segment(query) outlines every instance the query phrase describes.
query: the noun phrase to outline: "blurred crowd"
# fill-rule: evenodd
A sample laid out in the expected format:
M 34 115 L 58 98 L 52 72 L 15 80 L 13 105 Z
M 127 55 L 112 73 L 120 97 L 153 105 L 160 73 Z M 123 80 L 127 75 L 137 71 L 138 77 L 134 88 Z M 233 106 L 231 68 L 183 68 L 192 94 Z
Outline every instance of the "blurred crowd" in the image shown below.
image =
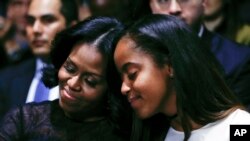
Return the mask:
M 0 5 L 0 69 L 10 65 L 14 65 L 32 56 L 32 54 L 28 46 L 25 28 L 26 24 L 25 17 L 27 11 L 28 5 L 30 0 L 1 0 Z M 205 7 L 204 20 L 204 24 L 209 31 L 216 32 L 234 41 L 245 45 L 250 46 L 250 15 L 249 17 L 250 1 L 248 0 L 207 0 Z M 148 6 L 139 1 L 142 0 L 135 0 L 135 2 L 129 2 L 129 0 L 76 0 L 79 10 L 79 20 L 82 20 L 89 16 L 94 15 L 111 15 L 117 17 L 126 22 L 130 20 L 134 20 L 142 15 L 147 14 L 149 11 Z
M 100 91 L 110 94 L 106 89 L 107 85 L 95 77 L 84 76 L 84 81 L 79 81 L 83 76 L 78 72 L 82 66 L 104 67 L 102 73 L 107 72 L 111 77 L 104 77 L 109 82 L 114 82 L 116 88 L 120 83 L 120 78 L 112 76 L 118 75 L 116 68 L 120 71 L 123 81 L 118 91 L 112 90 L 113 92 L 125 94 L 131 104 L 139 98 L 138 89 L 150 96 L 145 98 L 149 105 L 160 105 L 154 107 L 157 112 L 147 110 L 152 108 L 146 106 L 145 115 L 142 108 L 134 109 L 137 114 L 142 117 L 149 117 L 157 113 L 163 113 L 171 119 L 176 119 L 180 118 L 185 132 L 185 141 L 189 138 L 191 130 L 196 129 L 191 126 L 193 120 L 203 126 L 226 117 L 236 109 L 243 109 L 248 123 L 250 114 L 244 111 L 250 111 L 250 92 L 249 88 L 250 74 L 250 0 L 112 0 L 0 0 L 0 120 L 11 109 L 27 103 L 38 103 L 51 100 L 58 111 L 64 110 L 67 112 L 57 114 L 63 121 L 72 118 L 74 125 L 76 120 L 72 117 L 77 115 L 76 122 L 80 119 L 83 114 L 94 116 L 94 120 L 98 121 L 103 119 L 103 115 L 113 114 L 113 109 L 108 106 L 104 108 L 107 104 L 120 103 L 108 96 L 99 101 L 99 96 L 90 98 L 92 93 L 99 95 Z M 168 95 L 168 85 L 181 91 L 173 92 L 171 107 L 167 106 L 163 108 L 155 108 L 164 105 L 162 101 L 168 101 L 169 97 L 154 96 L 154 89 L 157 94 Z M 64 93 L 77 92 L 83 92 L 78 86 L 80 82 L 87 86 L 86 90 L 91 94 L 75 99 Z M 142 63 L 147 62 L 146 69 L 139 69 L 135 71 L 128 71 L 133 61 L 139 59 Z M 98 103 L 96 113 L 84 107 L 72 106 L 75 100 L 80 106 L 85 99 L 89 105 Z M 110 38 L 116 43 L 116 38 L 124 34 L 119 42 L 117 52 L 112 50 L 107 45 L 114 46 Z M 155 75 L 150 71 L 164 72 L 159 70 L 165 67 L 167 61 L 168 65 L 167 74 L 163 73 L 164 78 Z M 110 53 L 104 54 L 108 57 L 101 56 L 105 49 L 96 51 L 91 49 L 92 46 L 107 47 Z M 145 70 L 152 67 L 147 75 L 146 79 L 138 79 L 137 73 Z M 30 111 L 29 107 L 23 110 L 18 108 L 25 118 L 33 118 L 25 115 L 25 110 Z M 65 84 L 71 88 L 67 92 L 61 87 Z M 116 24 L 117 24 L 117 37 L 113 34 Z M 175 112 L 169 115 L 168 110 L 164 111 L 165 108 Z M 44 115 L 50 123 L 49 110 L 48 115 Z M 126 64 L 126 57 L 133 60 Z M 99 84 L 106 88 L 99 91 Z M 112 64 L 114 60 L 108 60 L 115 57 L 116 65 Z M 141 82 L 137 85 L 132 84 L 136 80 Z M 12 124 L 7 117 L 4 122 Z M 168 50 L 162 53 L 162 47 Z M 156 60 L 157 64 L 153 64 L 151 60 Z M 6 128 L 10 129 L 7 124 L 3 124 Z M 73 129 L 70 137 L 74 137 Z M 113 52 L 116 56 L 109 57 Z M 98 58 L 99 55 L 106 59 Z M 158 86 L 158 81 L 163 84 Z M 242 119 L 237 117 L 237 122 Z M 46 124 L 42 125 L 47 130 Z M 37 112 L 36 108 L 30 108 Z M 44 113 L 38 110 L 40 115 Z M 72 114 L 72 110 L 78 114 Z M 51 126 L 51 130 L 57 129 Z M 68 131 L 67 125 L 64 130 Z M 44 121 L 41 117 L 37 119 Z M 75 127 L 69 125 L 70 129 Z M 98 75 L 98 78 L 105 75 Z M 90 53 L 80 53 L 81 51 Z M 131 73 L 126 78 L 127 73 Z M 183 78 L 179 78 L 180 73 Z M 184 95 L 179 95 L 185 91 Z M 106 114 L 106 110 L 111 112 Z M 163 91 L 159 93 L 158 89 Z M 126 114 L 124 111 L 121 115 Z M 58 106 L 58 101 L 61 107 Z M 78 133 L 83 138 L 85 137 Z
M 18 63 L 33 56 L 30 50 L 27 39 L 25 27 L 26 27 L 26 15 L 28 7 L 30 0 L 1 0 L 0 3 L 0 69 L 1 69 L 7 66 L 19 64 Z M 121 20 L 125 22 L 132 21 L 137 19 L 143 14 L 148 13 L 149 8 L 144 9 L 143 3 L 139 0 L 134 2 L 130 2 L 129 0 L 117 0 L 115 1 L 111 0 L 105 1 L 107 0 L 75 0 L 78 6 L 79 16 L 79 21 L 80 21 L 92 15 L 99 15 L 114 16 Z

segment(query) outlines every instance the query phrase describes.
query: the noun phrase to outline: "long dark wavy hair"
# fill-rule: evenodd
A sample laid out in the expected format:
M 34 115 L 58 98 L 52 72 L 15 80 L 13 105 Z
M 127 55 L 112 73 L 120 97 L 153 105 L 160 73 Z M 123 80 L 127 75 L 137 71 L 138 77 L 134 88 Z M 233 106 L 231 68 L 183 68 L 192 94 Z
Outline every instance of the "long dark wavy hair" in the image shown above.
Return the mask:
M 176 91 L 177 115 L 180 118 L 181 124 L 185 134 L 185 141 L 189 139 L 192 129 L 190 119 L 196 123 L 203 125 L 219 120 L 227 116 L 230 112 L 226 113 L 222 111 L 234 110 L 241 105 L 226 84 L 222 76 L 222 72 L 218 69 L 219 65 L 207 50 L 203 49 L 203 46 L 198 36 L 194 33 L 191 30 L 185 23 L 173 16 L 154 14 L 141 19 L 129 28 L 123 36 L 125 36 L 133 40 L 136 44 L 135 48 L 136 48 L 151 56 L 159 68 L 165 64 L 170 64 L 174 71 L 174 86 Z M 151 140 L 149 133 L 145 128 L 141 129 L 138 126 L 134 125 L 132 140 Z M 155 116 L 143 123 L 150 123 L 151 132 L 154 125 L 149 122 L 152 118 L 160 124 L 160 120 L 155 120 Z M 141 126 L 146 127 L 142 123 Z M 140 123 L 139 121 L 134 123 Z
M 100 53 L 107 59 L 107 71 L 106 77 L 108 86 L 108 90 L 106 96 L 107 115 L 114 126 L 120 129 L 123 128 L 124 133 L 128 133 L 129 129 L 129 113 L 129 107 L 127 102 L 120 92 L 121 82 L 120 78 L 117 71 L 116 71 L 113 59 L 113 53 L 116 43 L 124 28 L 124 26 L 117 20 L 113 18 L 103 17 L 92 17 L 80 22 L 74 26 L 64 30 L 56 35 L 55 39 L 52 42 L 52 50 L 50 55 L 51 59 L 52 65 L 44 69 L 43 74 L 43 81 L 47 87 L 52 87 L 58 85 L 58 72 L 60 68 L 66 60 L 72 50 L 77 44 L 82 43 L 87 44 L 91 47 L 97 48 Z

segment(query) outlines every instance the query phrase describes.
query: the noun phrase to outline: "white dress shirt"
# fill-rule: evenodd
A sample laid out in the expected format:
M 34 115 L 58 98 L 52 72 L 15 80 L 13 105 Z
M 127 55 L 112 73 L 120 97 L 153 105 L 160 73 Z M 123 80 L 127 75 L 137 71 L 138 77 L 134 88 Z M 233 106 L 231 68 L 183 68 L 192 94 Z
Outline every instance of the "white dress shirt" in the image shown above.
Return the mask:
M 41 61 L 43 60 L 37 59 L 36 62 L 36 72 L 31 83 L 28 93 L 26 101 L 26 103 L 33 102 L 34 102 L 35 94 L 37 86 L 42 76 L 42 68 L 46 66 L 46 64 Z M 58 98 L 59 96 L 59 90 L 58 86 L 55 87 L 49 90 L 49 95 L 47 100 L 54 100 Z

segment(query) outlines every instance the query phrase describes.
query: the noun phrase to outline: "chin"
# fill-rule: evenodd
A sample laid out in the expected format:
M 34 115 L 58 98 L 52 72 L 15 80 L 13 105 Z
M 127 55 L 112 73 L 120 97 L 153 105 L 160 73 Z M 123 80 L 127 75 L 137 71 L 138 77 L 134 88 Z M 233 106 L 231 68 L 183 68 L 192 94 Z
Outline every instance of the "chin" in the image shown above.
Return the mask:
M 136 116 L 140 119 L 147 119 L 151 117 L 153 115 L 146 113 L 148 112 L 136 111 L 135 112 Z
M 60 106 L 65 112 L 70 113 L 74 113 L 78 111 L 78 106 L 72 105 L 71 104 L 66 102 L 61 99 L 59 101 Z
M 36 49 L 38 50 L 33 50 L 33 54 L 40 57 L 48 56 L 49 55 L 49 51 L 47 50 L 42 50 Z

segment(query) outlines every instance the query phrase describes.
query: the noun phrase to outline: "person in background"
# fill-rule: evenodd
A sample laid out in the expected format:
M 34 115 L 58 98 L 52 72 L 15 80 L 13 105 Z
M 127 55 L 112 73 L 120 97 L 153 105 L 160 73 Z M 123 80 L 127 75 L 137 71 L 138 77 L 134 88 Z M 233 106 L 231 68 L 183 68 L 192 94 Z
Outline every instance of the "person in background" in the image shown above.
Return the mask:
M 250 115 L 240 103 L 225 82 L 218 68 L 217 62 L 209 59 L 210 54 L 201 48 L 202 44 L 197 35 L 181 20 L 173 16 L 155 14 L 143 18 L 130 27 L 120 39 L 117 44 L 114 55 L 115 64 L 123 79 L 121 90 L 122 94 L 126 96 L 137 117 L 143 120 L 143 126 L 137 122 L 133 122 L 138 124 L 134 125 L 131 141 L 137 141 L 141 140 L 146 141 L 160 140 L 169 141 L 229 141 L 230 133 L 230 125 L 237 124 L 250 124 Z M 156 128 L 154 122 L 156 121 L 164 126 L 162 135 L 156 136 L 154 133 Z M 166 117 L 164 118 L 153 118 L 162 114 Z
M 243 24 L 242 24 L 237 32 L 236 39 L 237 42 L 247 45 L 249 48 L 250 46 L 250 35 L 249 37 L 250 31 L 250 15 L 245 13 L 249 13 L 250 5 L 250 1 L 248 0 L 243 0 L 241 1 L 237 1 L 238 11 L 239 18 Z
M 50 60 L 49 56 L 51 49 L 51 41 L 55 36 L 59 32 L 64 29 L 76 23 L 78 19 L 78 15 L 77 6 L 74 1 L 62 0 L 31 0 L 28 10 L 26 18 L 27 24 L 26 30 L 29 44 L 35 57 L 25 61 L 22 63 L 15 66 L 11 67 L 5 69 L 0 72 L 0 94 L 1 96 L 0 103 L 4 105 L 0 109 L 0 120 L 5 112 L 9 110 L 10 108 L 30 102 L 39 102 L 47 100 L 52 100 L 58 98 L 58 95 L 54 95 L 53 91 L 59 89 L 49 89 L 44 86 L 41 80 L 42 72 L 42 68 L 46 66 L 50 66 Z
M 89 1 L 89 7 L 90 11 L 93 16 L 105 16 L 114 17 L 118 19 L 126 25 L 128 25 L 132 23 L 136 20 L 142 17 L 151 13 L 150 8 L 148 4 L 144 3 L 144 0 L 93 0 Z
M 2 16 L 1 19 L 0 40 L 1 47 L 4 52 L 6 55 L 6 59 L 2 61 L 6 62 L 5 63 L 5 66 L 16 65 L 21 62 L 33 57 L 30 48 L 29 49 L 26 33 L 25 31 L 26 23 L 25 17 L 27 13 L 29 1 L 31 0 L 10 0 L 6 2 L 6 15 Z
M 204 7 L 204 24 L 208 30 L 218 33 L 224 36 L 241 44 L 246 44 L 244 45 L 250 46 L 249 40 L 247 43 L 247 39 L 250 34 L 243 34 L 244 32 L 246 33 L 249 31 L 247 27 L 249 26 L 247 22 L 245 21 L 243 17 L 240 16 L 241 8 L 241 4 L 246 2 L 243 2 L 244 0 L 240 2 L 235 0 L 206 0 Z
M 4 68 L 8 65 L 9 65 L 8 62 L 8 58 L 7 53 L 4 47 L 3 40 L 0 39 L 0 70 Z M 5 19 L 5 17 L 2 12 L 0 15 L 0 38 L 2 38 L 6 32 Z M 1 6 L 1 2 L 0 4 Z
M 202 47 L 207 49 L 207 51 L 212 53 L 221 65 L 224 70 L 225 74 L 224 78 L 229 86 L 244 105 L 250 108 L 250 93 L 249 89 L 250 77 L 250 48 L 236 43 L 232 41 L 217 34 L 209 32 L 203 25 L 202 22 L 203 22 L 204 6 L 207 0 L 166 0 L 161 1 L 157 0 L 148 0 L 148 4 L 150 5 L 151 9 L 154 14 L 163 14 L 172 15 L 177 17 L 186 22 L 192 29 L 192 30 L 198 34 L 204 43 Z
M 76 0 L 77 2 L 79 13 L 79 19 L 78 17 L 79 21 L 81 21 L 89 17 L 90 15 L 91 17 L 91 13 L 89 9 L 89 0 Z
M 204 4 L 204 24 L 209 31 L 215 32 L 220 34 L 228 38 L 233 39 L 235 35 L 237 22 L 240 22 L 236 19 L 237 15 L 237 12 L 233 11 L 235 12 L 232 11 L 232 6 L 234 6 L 234 9 L 238 11 L 236 4 L 231 0 L 206 0 Z M 232 33 L 227 33 L 230 32 Z
M 92 17 L 80 22 L 76 25 L 57 34 L 52 44 L 51 60 L 54 67 L 49 67 L 44 70 L 44 81 L 46 85 L 52 86 L 59 85 L 59 92 L 60 96 L 59 100 L 47 101 L 40 103 L 31 103 L 17 108 L 8 113 L 0 125 L 0 140 L 20 140 L 31 141 L 35 140 L 78 141 L 84 140 L 89 141 L 127 141 L 130 135 L 128 130 L 123 125 L 128 126 L 132 124 L 126 118 L 130 114 L 125 109 L 126 103 L 125 99 L 120 92 L 120 87 L 119 76 L 116 71 L 113 59 L 113 52 L 117 39 L 124 28 L 122 24 L 117 20 L 105 17 Z

